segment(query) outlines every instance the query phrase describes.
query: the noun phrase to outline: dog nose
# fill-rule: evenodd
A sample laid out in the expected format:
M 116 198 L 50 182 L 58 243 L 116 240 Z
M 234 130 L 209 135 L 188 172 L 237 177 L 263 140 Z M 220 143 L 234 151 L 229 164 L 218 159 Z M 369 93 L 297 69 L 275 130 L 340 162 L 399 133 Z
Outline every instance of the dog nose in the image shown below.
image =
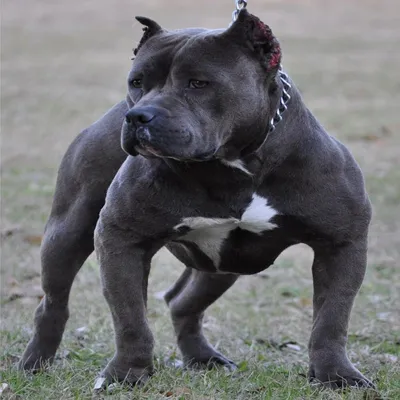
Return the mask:
M 129 110 L 125 117 L 126 121 L 126 123 L 131 124 L 136 124 L 143 125 L 147 124 L 151 121 L 156 117 L 155 112 L 150 108 L 146 108 L 142 107 L 144 108 L 136 108 L 138 109 L 133 108 Z

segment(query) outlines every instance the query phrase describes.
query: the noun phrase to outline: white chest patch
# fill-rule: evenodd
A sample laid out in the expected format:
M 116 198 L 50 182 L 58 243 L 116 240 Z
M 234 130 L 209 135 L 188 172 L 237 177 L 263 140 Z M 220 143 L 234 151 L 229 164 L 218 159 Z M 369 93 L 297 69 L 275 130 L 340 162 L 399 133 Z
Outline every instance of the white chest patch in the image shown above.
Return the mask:
M 230 231 L 239 228 L 258 234 L 260 234 L 265 231 L 274 229 L 278 226 L 270 221 L 273 217 L 279 213 L 276 210 L 269 206 L 266 199 L 253 193 L 252 200 L 242 215 L 241 219 L 233 218 L 218 218 L 188 217 L 183 219 L 181 223 L 173 228 L 178 229 L 182 227 L 188 227 L 192 230 L 186 234 L 182 239 L 195 243 L 208 257 L 212 259 L 216 268 L 218 268 L 220 261 L 220 252 L 223 242 L 228 236 Z

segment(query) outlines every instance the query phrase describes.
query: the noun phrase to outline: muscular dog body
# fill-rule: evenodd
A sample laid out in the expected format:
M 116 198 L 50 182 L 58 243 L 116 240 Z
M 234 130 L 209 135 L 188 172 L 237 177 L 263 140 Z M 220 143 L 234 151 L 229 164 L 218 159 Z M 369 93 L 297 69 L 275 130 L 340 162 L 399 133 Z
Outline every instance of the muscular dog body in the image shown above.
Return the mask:
M 359 167 L 345 147 L 326 133 L 304 104 L 298 91 L 280 69 L 280 47 L 269 28 L 255 17 L 242 10 L 237 21 L 226 32 L 195 29 L 167 32 L 151 20 L 140 18 L 147 27 L 130 74 L 127 100 L 116 105 L 102 118 L 78 136 L 67 151 L 60 168 L 51 216 L 46 226 L 42 250 L 42 272 L 45 295 L 36 312 L 34 334 L 19 364 L 26 369 L 34 369 L 53 359 L 61 340 L 68 314 L 68 296 L 74 277 L 95 246 L 101 268 L 103 290 L 111 310 L 115 328 L 116 354 L 102 373 L 108 381 L 115 379 L 133 383 L 147 378 L 152 372 L 153 338 L 146 321 L 147 280 L 152 256 L 164 245 L 188 267 L 166 295 L 181 352 L 186 364 L 221 364 L 234 368 L 234 363 L 211 347 L 203 335 L 201 326 L 204 310 L 217 299 L 243 274 L 254 274 L 270 266 L 284 249 L 298 243 L 308 244 L 314 251 L 313 273 L 314 285 L 314 322 L 309 345 L 311 376 L 331 386 L 372 385 L 349 361 L 345 350 L 350 312 L 365 273 L 370 206 Z M 287 108 L 275 128 L 273 119 Z

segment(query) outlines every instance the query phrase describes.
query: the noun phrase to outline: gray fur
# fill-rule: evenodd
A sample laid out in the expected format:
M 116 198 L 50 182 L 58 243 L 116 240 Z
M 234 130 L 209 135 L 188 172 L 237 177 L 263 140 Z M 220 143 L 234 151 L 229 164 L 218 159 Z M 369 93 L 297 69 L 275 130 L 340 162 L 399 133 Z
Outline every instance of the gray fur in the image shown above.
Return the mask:
M 352 305 L 363 279 L 366 265 L 367 237 L 371 208 L 360 169 L 345 146 L 327 134 L 305 105 L 293 83 L 288 109 L 274 131 L 268 134 L 269 121 L 275 114 L 282 91 L 277 69 L 268 69 L 260 57 L 271 60 L 267 45 L 254 33 L 258 23 L 255 17 L 242 11 L 241 18 L 227 31 L 192 29 L 168 32 L 146 19 L 141 19 L 153 29 L 142 42 L 130 74 L 127 100 L 116 105 L 107 114 L 77 137 L 68 150 L 61 164 L 50 218 L 46 226 L 42 250 L 42 276 L 45 295 L 36 312 L 34 334 L 19 364 L 23 369 L 37 369 L 52 360 L 60 343 L 68 315 L 68 296 L 74 277 L 95 246 L 101 269 L 103 290 L 112 314 L 115 329 L 116 353 L 102 373 L 108 382 L 115 379 L 133 384 L 147 379 L 153 371 L 152 360 L 153 338 L 146 319 L 147 284 L 151 258 L 162 246 L 167 246 L 187 267 L 177 282 L 166 294 L 180 350 L 187 365 L 222 364 L 234 369 L 234 363 L 211 347 L 202 333 L 203 312 L 234 283 L 239 275 L 257 273 L 270 266 L 284 249 L 298 243 L 307 243 L 314 251 L 314 322 L 309 344 L 310 376 L 332 387 L 372 384 L 351 364 L 346 354 L 347 329 Z M 255 193 L 277 212 L 261 225 L 230 226 L 218 248 L 218 265 L 196 245 L 196 234 L 185 237 L 193 228 L 182 223 L 189 218 L 225 219 L 229 221 L 240 221 Z M 210 81 L 210 85 L 201 89 L 187 88 L 190 79 Z M 133 88 L 132 79 L 143 79 L 143 89 Z

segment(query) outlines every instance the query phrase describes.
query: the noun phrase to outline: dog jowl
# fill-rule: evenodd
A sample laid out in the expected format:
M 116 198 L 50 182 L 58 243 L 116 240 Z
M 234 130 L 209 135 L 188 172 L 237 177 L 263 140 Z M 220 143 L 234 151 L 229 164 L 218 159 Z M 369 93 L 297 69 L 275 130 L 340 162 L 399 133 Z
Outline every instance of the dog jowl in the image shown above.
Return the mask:
M 202 321 L 205 310 L 236 282 L 239 275 L 254 274 L 270 266 L 283 250 L 298 243 L 305 243 L 313 249 L 314 319 L 309 345 L 310 367 L 308 376 L 334 388 L 346 385 L 368 386 L 373 385 L 351 363 L 346 353 L 348 323 L 354 299 L 361 285 L 366 267 L 367 239 L 371 210 L 360 169 L 345 146 L 328 134 L 307 108 L 293 82 L 281 69 L 281 48 L 269 27 L 243 9 L 234 24 L 226 30 L 188 29 L 169 32 L 148 18 L 137 18 L 145 27 L 128 79 L 128 97 L 116 105 L 74 140 L 61 163 L 52 210 L 46 226 L 42 249 L 42 277 L 45 296 L 36 310 L 34 334 L 19 364 L 23 369 L 37 369 L 52 361 L 60 343 L 68 316 L 68 297 L 73 280 L 85 260 L 95 248 L 100 265 L 103 289 L 114 321 L 116 353 L 101 374 L 105 383 L 117 380 L 133 384 L 145 381 L 153 372 L 153 337 L 146 320 L 147 284 L 151 258 L 164 245 L 187 266 L 178 280 L 167 292 L 165 298 L 170 310 L 179 348 L 186 366 L 221 365 L 234 369 L 236 365 L 209 344 L 202 331 Z

